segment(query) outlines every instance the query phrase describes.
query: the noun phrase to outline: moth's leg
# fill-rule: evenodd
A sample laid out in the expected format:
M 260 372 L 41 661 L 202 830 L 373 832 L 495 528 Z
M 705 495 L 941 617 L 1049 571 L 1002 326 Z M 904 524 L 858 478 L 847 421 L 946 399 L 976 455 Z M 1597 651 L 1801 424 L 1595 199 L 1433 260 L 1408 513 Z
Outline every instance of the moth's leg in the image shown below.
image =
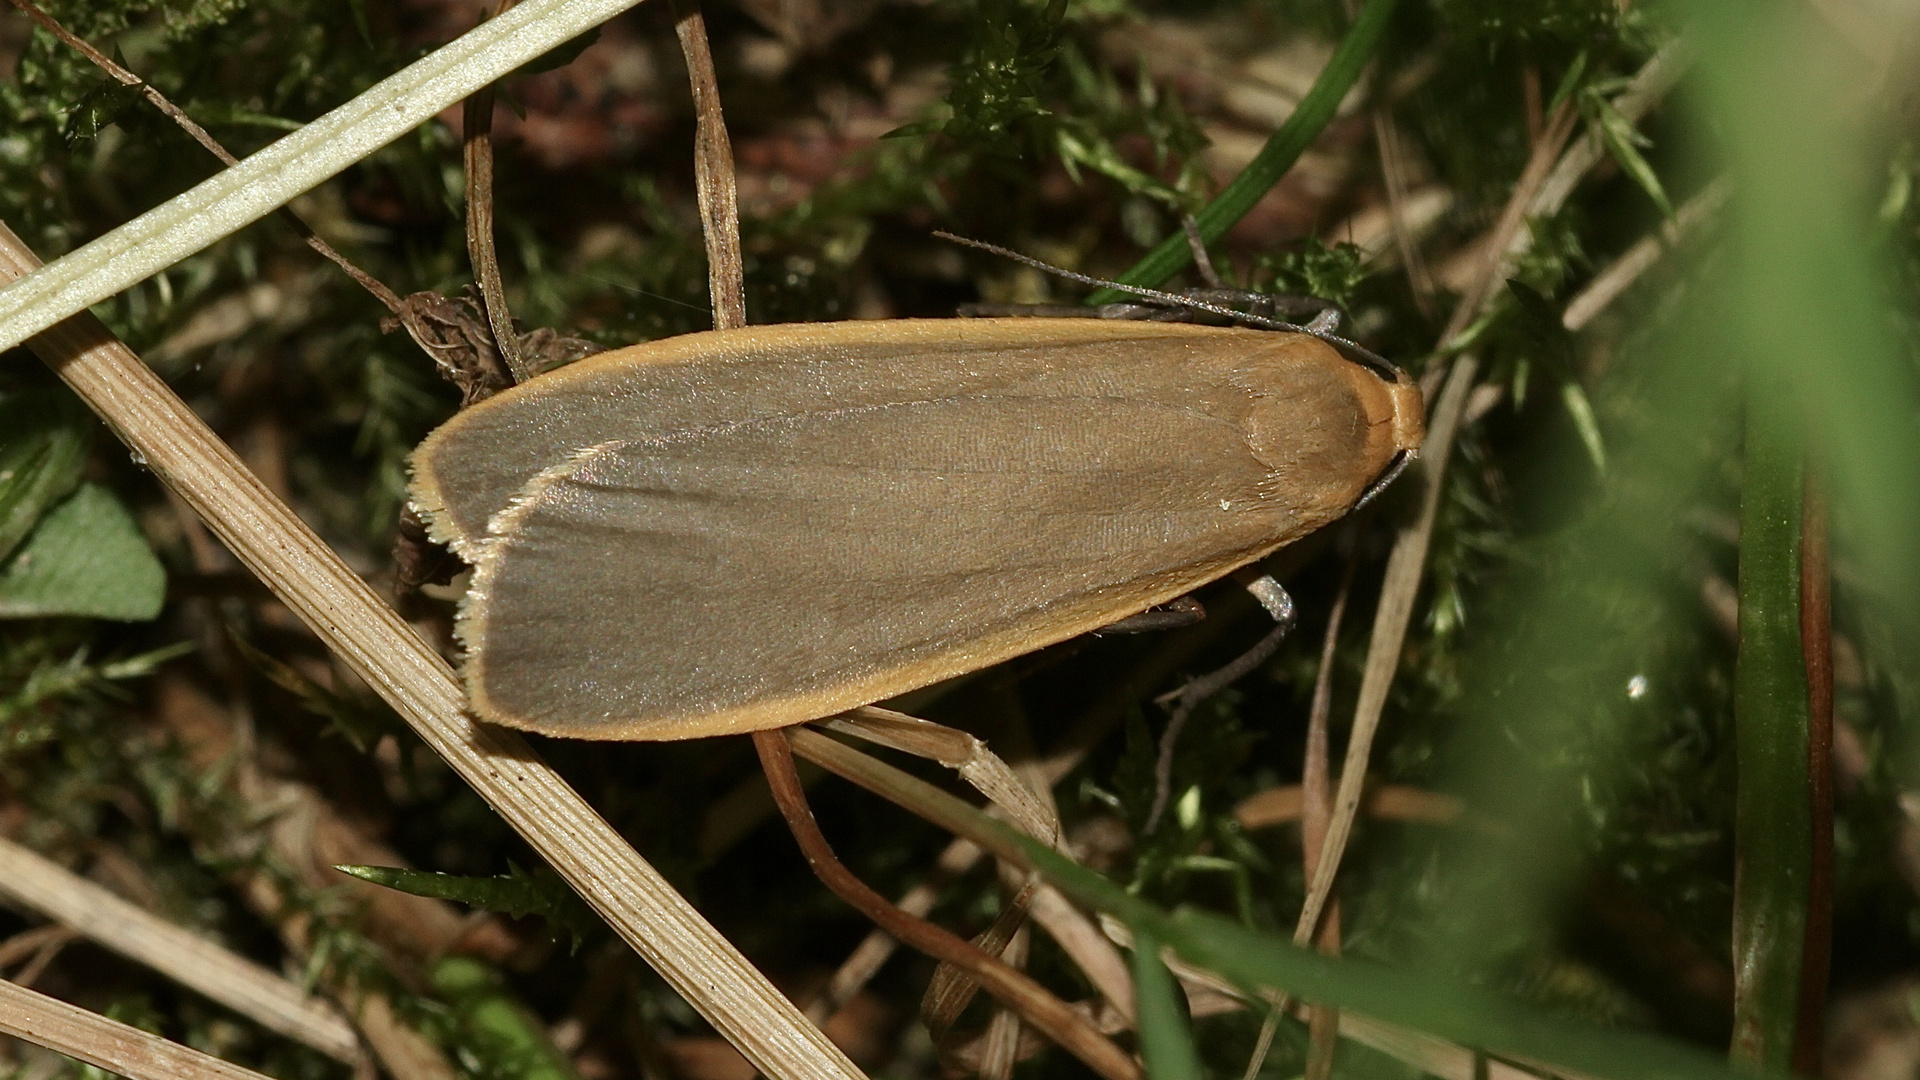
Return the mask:
M 1092 632 L 1096 636 L 1150 632 L 1177 628 L 1196 624 L 1206 617 L 1205 607 L 1193 596 L 1187 595 L 1143 612 L 1117 620 Z
M 1317 332 L 1332 332 L 1314 324 L 1331 320 L 1334 328 L 1344 321 L 1345 311 L 1337 302 L 1324 298 L 1300 294 L 1266 293 L 1220 288 L 1194 288 L 1182 290 L 1181 295 L 1200 301 L 1242 309 L 1250 313 L 1293 322 L 1304 322 Z
M 979 303 L 959 305 L 955 313 L 961 317 L 1100 318 L 1151 321 L 1165 320 L 1169 315 L 1182 316 L 1187 314 L 1184 310 L 1137 302 L 1120 302 L 1090 307 L 1068 304 L 1013 304 Z
M 1173 755 L 1181 732 L 1194 709 L 1205 700 L 1251 672 L 1275 653 L 1295 622 L 1295 604 L 1285 589 L 1272 576 L 1262 575 L 1244 585 L 1275 620 L 1276 625 L 1263 639 L 1239 657 L 1215 671 L 1193 679 L 1178 690 L 1157 699 L 1157 703 L 1172 707 L 1172 715 L 1161 739 L 1155 767 L 1155 797 L 1142 833 L 1149 834 L 1156 828 L 1171 797 Z

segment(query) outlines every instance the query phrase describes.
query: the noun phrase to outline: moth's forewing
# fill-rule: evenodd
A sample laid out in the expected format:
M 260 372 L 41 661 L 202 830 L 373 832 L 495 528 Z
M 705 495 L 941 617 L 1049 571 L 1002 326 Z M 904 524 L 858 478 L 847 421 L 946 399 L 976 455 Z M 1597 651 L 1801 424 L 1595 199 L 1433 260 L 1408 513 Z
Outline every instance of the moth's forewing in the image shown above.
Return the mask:
M 990 389 L 1008 377 L 1022 378 L 1048 367 L 1072 370 L 1086 351 L 1203 340 L 1221 333 L 1217 328 L 1090 319 L 924 319 L 781 325 L 692 334 L 598 354 L 469 408 L 429 435 L 412 457 L 411 497 L 434 537 L 474 562 L 490 521 L 536 476 L 583 448 L 616 438 L 641 439 L 693 428 L 763 417 L 886 403 L 906 395 L 928 399 Z
M 761 387 L 807 385 L 827 368 L 846 376 L 825 402 L 811 392 L 743 403 L 726 417 L 700 407 L 621 430 L 630 407 L 617 397 L 580 397 L 603 416 L 598 426 L 566 421 L 578 446 L 552 456 L 495 517 L 460 624 L 476 713 L 490 720 L 562 735 L 607 738 L 677 738 L 777 726 L 879 699 L 1070 637 L 1178 595 L 1340 516 L 1393 455 L 1393 408 L 1384 384 L 1311 338 L 1249 331 L 1094 322 L 1068 347 L 1056 321 L 984 325 L 986 339 L 1018 333 L 1021 349 L 991 351 L 944 336 L 916 350 L 880 338 L 899 323 L 853 325 L 883 332 L 841 346 L 824 364 L 811 353 L 758 363 Z M 686 368 L 671 374 L 715 383 L 741 380 Z M 530 437 L 550 439 L 563 424 L 542 418 Z M 494 443 L 517 430 L 513 423 L 489 423 Z

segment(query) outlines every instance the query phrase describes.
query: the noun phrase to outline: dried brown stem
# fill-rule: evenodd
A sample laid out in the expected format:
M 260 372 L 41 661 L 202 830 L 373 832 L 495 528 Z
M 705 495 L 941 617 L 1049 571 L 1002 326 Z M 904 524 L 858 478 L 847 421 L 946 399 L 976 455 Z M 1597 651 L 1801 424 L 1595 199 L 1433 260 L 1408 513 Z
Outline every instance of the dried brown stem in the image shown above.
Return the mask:
M 1430 316 L 1435 288 L 1432 274 L 1419 250 L 1415 229 L 1408 211 L 1408 194 L 1406 153 L 1390 111 L 1384 104 L 1375 107 L 1372 118 L 1393 236 L 1416 306 L 1423 316 Z
M 745 326 L 744 269 L 739 230 L 734 162 L 721 108 L 714 65 L 698 0 L 675 0 L 676 32 L 686 61 L 696 113 L 695 156 L 696 189 L 709 263 L 709 286 L 716 330 Z
M 56 1051 L 131 1080 L 271 1080 L 261 1074 L 0 979 L 0 1032 Z
M 491 84 L 473 93 L 463 103 L 463 160 L 465 176 L 465 231 L 470 261 L 480 287 L 483 307 L 497 352 L 517 383 L 526 381 L 533 374 L 515 330 L 498 263 L 495 241 L 494 216 L 492 121 L 497 91 Z M 492 14 L 495 18 L 513 6 L 516 0 L 499 0 Z
M 823 1021 L 851 1001 L 893 953 L 899 941 L 883 930 L 876 928 L 842 962 L 819 999 L 808 1006 L 807 1014 L 817 1022 Z M 910 888 L 894 905 L 913 917 L 923 917 L 930 912 L 944 887 L 970 869 L 985 852 L 969 840 L 962 838 L 952 841 L 938 858 L 927 878 Z
M 795 769 L 787 730 L 756 732 L 753 739 L 776 801 L 816 875 L 827 887 L 892 935 L 931 956 L 967 970 L 991 995 L 1108 1080 L 1140 1080 L 1141 1073 L 1133 1060 L 1090 1026 L 1078 1013 L 1024 974 L 938 926 L 905 914 L 855 876 L 837 859 L 814 819 Z
M 984 828 L 980 817 L 952 796 L 832 738 L 803 726 L 783 731 L 795 753 L 833 773 L 1017 865 L 1024 865 L 1022 850 L 1009 841 L 1003 829 Z M 1345 1013 L 1340 1017 L 1342 1034 L 1447 1080 L 1526 1080 L 1535 1075 L 1498 1061 L 1484 1062 L 1485 1070 L 1477 1069 L 1474 1051 L 1421 1033 Z M 1196 986 L 1244 1001 L 1244 993 L 1228 981 L 1185 962 L 1169 951 L 1163 958 L 1191 992 Z M 1130 948 L 1131 936 L 1124 923 L 1102 913 L 1101 928 L 1113 941 Z M 1584 1075 L 1562 1074 L 1566 1080 L 1587 1080 Z
M 116 81 L 140 89 L 141 95 L 229 168 L 239 161 L 205 130 L 156 89 L 73 33 L 28 0 L 8 0 L 19 10 L 66 45 L 76 50 Z M 338 266 L 391 311 L 400 315 L 403 309 L 400 297 L 382 282 L 362 270 L 317 235 L 308 224 L 289 208 L 282 208 L 278 214 L 312 249 Z
M 1042 798 L 979 738 L 968 733 L 891 710 L 868 706 L 822 721 L 820 726 L 934 761 L 953 769 L 992 802 L 993 808 L 1027 834 L 1050 845 L 1058 845 L 1061 828 L 1052 800 Z M 939 1043 L 947 1030 L 973 998 L 978 986 L 962 968 L 942 963 L 931 980 L 920 1013 Z M 990 928 L 973 942 L 989 955 L 1007 955 L 1002 951 L 1024 926 L 1038 885 L 1037 877 L 1010 884 L 1013 893 Z
M 1362 807 L 1368 817 L 1386 820 L 1446 824 L 1462 821 L 1466 816 L 1464 805 L 1457 797 L 1404 785 L 1368 785 Z M 1234 809 L 1234 817 L 1242 829 L 1257 830 L 1299 821 L 1303 818 L 1306 800 L 1301 785 L 1284 785 L 1262 790 L 1243 799 Z M 1491 822 L 1469 819 L 1474 828 L 1491 828 Z
M 339 1012 L 294 984 L 208 940 L 152 914 L 22 846 L 0 838 L 0 890 L 10 901 L 75 929 L 102 946 L 148 966 L 276 1032 L 349 1064 L 358 1064 L 365 1055 L 354 1029 Z
M 543 761 L 519 734 L 478 724 L 464 714 L 465 695 L 445 660 L 249 471 L 229 447 L 94 317 L 82 312 L 32 338 L 29 345 L 210 528 L 355 674 L 368 684 L 581 894 L 638 953 L 759 1068 L 779 1080 L 807 1077 L 858 1077 L 860 1072 Z M 0 225 L 0 278 L 15 279 L 39 267 L 38 258 L 9 230 Z
M 511 317 L 495 248 L 493 206 L 493 160 L 491 129 L 496 90 L 490 85 L 469 96 L 463 104 L 463 158 L 465 173 L 465 230 L 470 261 L 480 288 L 482 305 L 497 352 L 517 383 L 526 381 L 533 374 L 525 357 Z

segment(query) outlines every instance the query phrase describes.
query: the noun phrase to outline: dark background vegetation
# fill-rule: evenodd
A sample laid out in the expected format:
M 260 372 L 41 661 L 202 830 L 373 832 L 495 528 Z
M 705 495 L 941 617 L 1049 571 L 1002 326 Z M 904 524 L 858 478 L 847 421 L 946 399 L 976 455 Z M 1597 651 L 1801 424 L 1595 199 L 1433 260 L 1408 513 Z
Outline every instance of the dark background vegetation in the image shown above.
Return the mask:
M 1480 340 L 1489 380 L 1506 394 L 1466 428 L 1454 460 L 1413 628 L 1372 763 L 1380 783 L 1472 796 L 1509 784 L 1555 786 L 1551 902 L 1483 900 L 1472 913 L 1497 923 L 1455 972 L 1567 1014 L 1723 1046 L 1729 1030 L 1733 638 L 1724 596 L 1736 574 L 1740 428 L 1725 409 L 1651 443 L 1700 462 L 1683 489 L 1651 499 L 1612 491 L 1673 350 L 1715 347 L 1691 322 L 1675 344 L 1675 296 L 1725 258 L 1708 231 L 1678 249 L 1573 343 L 1504 300 Z M 1347 22 L 1337 2 L 1082 0 L 1051 8 L 1030 0 L 716 0 L 706 9 L 739 176 L 752 322 L 948 315 L 961 302 L 1074 300 L 1078 288 L 928 235 L 946 228 L 1094 274 L 1117 275 L 1232 176 L 1303 93 Z M 314 888 L 264 839 L 282 809 L 234 794 L 241 772 L 286 779 L 416 867 L 481 876 L 540 861 L 190 521 L 105 431 L 94 431 L 84 472 L 130 507 L 167 572 L 166 606 L 151 622 L 37 617 L 0 623 L 0 830 L 267 965 L 381 985 L 474 1076 L 523 1071 L 484 1049 L 428 977 L 430 961 L 338 888 Z M 1227 276 L 1256 288 L 1320 293 L 1350 304 L 1359 338 L 1418 372 L 1559 86 L 1603 95 L 1675 33 L 1678 17 L 1659 4 L 1588 0 L 1404 0 L 1367 84 L 1280 185 L 1214 251 Z M 1108 732 L 1055 794 L 1081 858 L 1161 904 L 1195 903 L 1286 935 L 1302 897 L 1298 827 L 1243 828 L 1234 808 L 1255 791 L 1297 782 L 1320 635 L 1349 559 L 1358 566 L 1334 681 L 1335 754 L 1354 695 L 1396 504 L 1392 498 L 1271 561 L 1301 604 L 1301 628 L 1274 661 L 1204 707 L 1181 744 L 1175 792 L 1195 791 L 1169 826 L 1142 840 L 1162 691 L 1234 657 L 1266 628 L 1227 586 L 1204 595 L 1215 617 L 1185 631 L 1073 641 L 914 700 L 920 715 L 978 732 L 1010 758 L 1090 721 Z M 388 584 L 408 451 L 459 399 L 406 334 L 382 331 L 385 309 L 269 218 L 98 309 L 359 571 Z M 567 65 L 507 82 L 497 116 L 496 233 L 516 318 L 612 347 L 710 326 L 692 179 L 692 112 L 668 6 L 656 1 L 610 23 Z M 475 24 L 484 6 L 464 0 L 78 0 L 45 8 L 149 80 L 243 157 Z M 759 768 L 744 738 L 656 746 L 541 742 L 540 750 L 772 979 L 804 999 L 868 929 L 815 883 L 778 820 L 751 797 Z M 1832 1075 L 1859 1056 L 1845 1009 L 1878 1009 L 1919 1040 L 1904 1004 L 1920 952 L 1920 843 L 1902 801 L 1903 724 L 1915 718 L 1893 629 L 1851 599 L 1843 537 L 1835 602 L 1839 785 Z M 47 260 L 178 193 L 217 168 L 170 123 L 14 12 L 0 12 L 0 216 Z M 531 918 L 491 929 L 508 988 L 552 1030 L 581 1076 L 745 1077 L 687 1008 L 601 927 L 571 951 Z M 458 109 L 295 203 L 318 232 L 394 289 L 461 295 L 472 279 L 463 239 Z M 1391 962 L 1421 956 L 1461 915 L 1459 869 L 1482 823 L 1362 822 L 1342 878 L 1346 951 Z M 319 1078 L 344 1071 L 90 945 L 71 943 L 35 974 L 41 988 L 278 1075 Z M 1548 221 L 1514 276 L 1558 308 L 1602 267 L 1663 220 L 1648 187 L 1609 161 Z M 824 829 L 853 868 L 889 895 L 921 879 L 947 836 L 833 780 L 812 788 Z M 1528 600 L 1559 581 L 1611 665 L 1561 672 L 1562 706 L 1488 728 L 1480 708 L 1539 634 Z M 928 1076 L 938 1066 L 912 1015 L 931 962 L 897 956 L 835 1030 L 881 1075 Z M 1420 293 L 1389 235 L 1368 104 L 1386 107 L 1408 150 L 1407 187 L 1442 208 L 1417 233 L 1431 294 Z M 1711 177 L 1688 81 L 1640 127 L 1664 196 L 1679 205 Z M 1654 569 L 1617 589 L 1566 564 L 1587 552 L 1564 536 L 1609 498 L 1636 516 L 1616 537 Z M 1889 146 L 1879 242 L 1908 276 L 1891 306 L 1912 310 L 1911 144 Z M 966 933 L 985 927 L 1000 901 L 993 877 L 978 871 L 947 888 L 933 918 Z M 1201 1052 L 1218 1076 L 1238 1075 L 1258 1019 L 1239 1012 L 1199 1020 Z M 1071 1000 L 1088 994 L 1078 974 L 1042 937 L 1031 967 Z M 0 365 L 5 395 L 46 393 L 52 377 L 22 352 Z M 1304 1030 L 1287 1024 L 1264 1076 L 1300 1073 Z M 1591 400 L 1610 470 L 1602 472 L 1563 389 Z M 1112 686 L 1174 653 L 1168 677 L 1105 705 Z M 1405 1067 L 1350 1047 L 1340 1069 L 1385 1077 Z M 444 640 L 451 606 L 416 597 L 408 610 Z M 1022 1076 L 1076 1072 L 1057 1051 L 1022 1064 Z M 73 1069 L 14 1049 L 30 1076 Z M 280 903 L 262 907 L 245 884 L 276 882 Z M 311 920 L 303 948 L 286 945 L 288 920 Z M 0 939 L 37 921 L 0 912 Z

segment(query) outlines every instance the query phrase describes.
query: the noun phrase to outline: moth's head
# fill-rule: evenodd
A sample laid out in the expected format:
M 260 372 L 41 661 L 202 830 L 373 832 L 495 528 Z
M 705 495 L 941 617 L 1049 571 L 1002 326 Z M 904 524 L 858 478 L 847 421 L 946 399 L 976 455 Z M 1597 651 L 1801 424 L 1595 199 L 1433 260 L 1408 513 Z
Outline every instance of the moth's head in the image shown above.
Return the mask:
M 1389 386 L 1392 414 L 1392 432 L 1395 449 L 1416 456 L 1425 436 L 1424 413 L 1424 398 L 1418 383 L 1402 371 Z

